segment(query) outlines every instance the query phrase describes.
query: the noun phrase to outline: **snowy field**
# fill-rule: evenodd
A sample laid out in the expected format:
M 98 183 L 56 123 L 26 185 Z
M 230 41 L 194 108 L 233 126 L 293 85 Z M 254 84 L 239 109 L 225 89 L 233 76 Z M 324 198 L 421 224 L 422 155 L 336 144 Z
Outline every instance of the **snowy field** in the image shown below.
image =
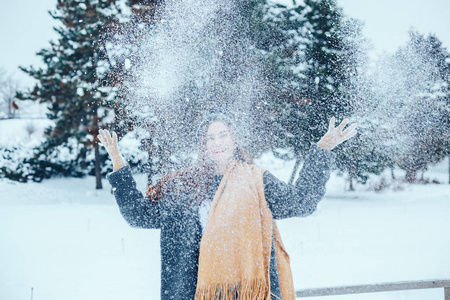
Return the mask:
M 40 184 L 32 182 L 25 184 L 0 179 L 1 198 L 0 203 L 0 300 L 31 299 L 31 288 L 34 300 L 159 299 L 160 271 L 159 234 L 157 230 L 131 229 L 122 218 L 110 192 L 110 185 L 104 180 L 105 190 L 96 191 L 94 177 L 82 179 L 69 179 L 61 178 L 46 180 Z M 402 191 L 387 190 L 380 193 L 369 191 L 363 186 L 356 184 L 357 192 L 344 192 L 344 178 L 333 174 L 327 186 L 327 193 L 316 212 L 310 217 L 279 221 L 280 230 L 290 255 L 296 289 L 427 279 L 450 278 L 450 188 L 447 171 L 448 161 L 446 160 L 425 173 L 425 178 L 436 179 L 445 184 L 421 185 L 405 185 Z M 443 300 L 443 289 L 424 290 L 324 297 L 316 299 L 415 299 Z M 288 178 L 292 164 L 277 162 L 268 156 L 258 161 L 284 181 Z M 142 191 L 145 187 L 145 176 L 135 176 Z M 402 176 L 401 170 L 396 170 L 396 176 Z
M 43 139 L 44 129 L 54 124 L 51 120 L 43 118 L 37 118 L 35 119 L 18 119 L 0 120 L 0 145 L 6 147 L 28 145 L 37 146 Z

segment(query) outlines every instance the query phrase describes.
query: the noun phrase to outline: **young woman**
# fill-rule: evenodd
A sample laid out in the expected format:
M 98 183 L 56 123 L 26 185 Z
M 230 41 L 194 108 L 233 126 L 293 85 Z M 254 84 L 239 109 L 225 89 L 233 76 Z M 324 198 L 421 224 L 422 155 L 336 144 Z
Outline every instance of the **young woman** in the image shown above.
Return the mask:
M 254 164 L 239 143 L 233 123 L 223 114 L 212 114 L 198 127 L 198 160 L 195 166 L 170 173 L 148 188 L 145 197 L 137 188 L 129 167 L 119 152 L 116 132 L 111 136 L 107 130 L 100 130 L 99 138 L 112 158 L 114 171 L 107 176 L 113 188 L 114 194 L 123 217 L 133 227 L 161 229 L 161 299 L 252 299 L 294 299 L 295 295 L 288 256 L 282 244 L 275 220 L 292 217 L 304 217 L 313 213 L 318 203 L 325 194 L 325 188 L 336 155 L 329 150 L 356 134 L 356 123 L 343 130 L 349 119 L 344 120 L 338 127 L 334 128 L 335 118 L 331 118 L 328 131 L 317 144 L 312 144 L 295 185 L 289 185 L 279 180 L 269 172 Z

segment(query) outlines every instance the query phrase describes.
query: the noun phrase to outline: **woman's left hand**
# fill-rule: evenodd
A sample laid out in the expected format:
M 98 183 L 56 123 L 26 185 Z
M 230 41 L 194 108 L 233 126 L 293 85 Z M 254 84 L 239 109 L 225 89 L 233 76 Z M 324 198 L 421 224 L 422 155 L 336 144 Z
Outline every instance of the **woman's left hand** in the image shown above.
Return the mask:
M 342 121 L 336 129 L 335 126 L 335 117 L 332 117 L 330 121 L 328 131 L 319 141 L 317 145 L 324 149 L 331 150 L 338 145 L 354 136 L 357 132 L 355 129 L 357 125 L 356 123 L 349 126 L 346 130 L 342 131 L 345 126 L 349 121 L 347 118 Z

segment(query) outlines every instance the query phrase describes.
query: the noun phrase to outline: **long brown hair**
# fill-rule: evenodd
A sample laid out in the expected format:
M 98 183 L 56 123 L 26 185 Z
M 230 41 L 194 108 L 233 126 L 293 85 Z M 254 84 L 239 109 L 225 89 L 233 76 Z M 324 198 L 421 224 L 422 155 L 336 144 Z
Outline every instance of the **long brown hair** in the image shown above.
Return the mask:
M 192 167 L 186 168 L 169 173 L 163 177 L 154 184 L 148 188 L 146 195 L 150 198 L 150 201 L 158 201 L 165 193 L 172 192 L 179 195 L 193 192 L 189 203 L 195 202 L 197 208 L 205 198 L 208 192 L 209 187 L 214 175 L 214 163 L 209 158 L 206 151 L 206 137 L 209 126 L 214 122 L 219 121 L 227 125 L 231 135 L 236 143 L 236 147 L 232 156 L 236 160 L 248 163 L 253 163 L 251 156 L 245 151 L 237 134 L 234 124 L 229 118 L 219 112 L 218 114 L 212 114 L 203 121 L 198 128 L 197 133 L 197 144 L 198 158 L 196 164 Z

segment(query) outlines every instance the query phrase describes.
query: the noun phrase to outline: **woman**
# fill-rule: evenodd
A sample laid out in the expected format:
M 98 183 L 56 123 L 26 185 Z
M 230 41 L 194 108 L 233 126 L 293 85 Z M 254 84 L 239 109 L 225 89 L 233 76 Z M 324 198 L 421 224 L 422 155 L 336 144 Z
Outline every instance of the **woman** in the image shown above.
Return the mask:
M 122 214 L 132 227 L 161 229 L 161 299 L 294 299 L 295 295 L 289 263 L 289 258 L 282 244 L 275 220 L 291 217 L 304 217 L 311 214 L 325 193 L 325 188 L 335 156 L 330 150 L 356 134 L 356 123 L 343 130 L 349 119 L 344 120 L 338 127 L 334 127 L 335 119 L 331 118 L 328 131 L 317 144 L 312 144 L 295 186 L 284 183 L 262 168 L 253 164 L 239 143 L 233 123 L 224 114 L 212 114 L 200 125 L 197 133 L 198 143 L 198 160 L 195 166 L 168 174 L 150 187 L 144 197 L 137 189 L 129 167 L 119 152 L 116 133 L 111 136 L 106 130 L 101 130 L 99 138 L 112 158 L 114 171 L 107 176 Z

